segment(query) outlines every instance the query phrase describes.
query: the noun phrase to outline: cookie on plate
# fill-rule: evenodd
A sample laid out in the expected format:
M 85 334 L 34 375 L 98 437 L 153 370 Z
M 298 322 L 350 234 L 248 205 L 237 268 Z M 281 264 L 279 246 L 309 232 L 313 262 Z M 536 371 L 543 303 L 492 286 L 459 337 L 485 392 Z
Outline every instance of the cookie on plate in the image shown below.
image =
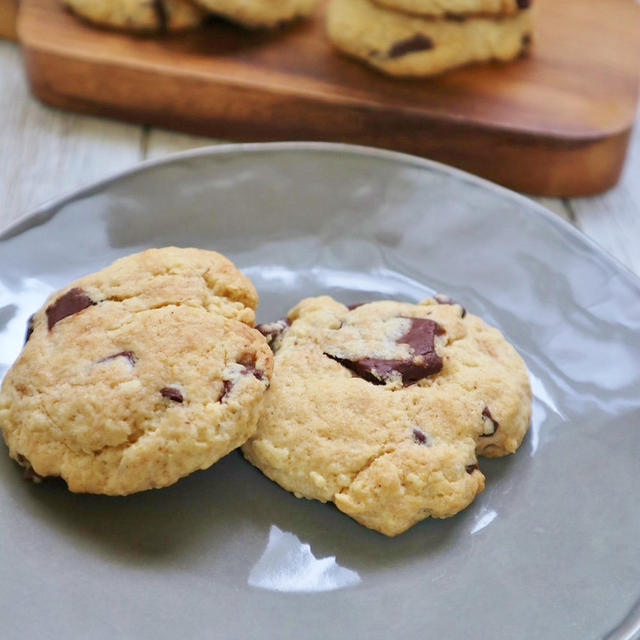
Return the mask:
M 372 0 L 379 5 L 397 11 L 434 18 L 452 17 L 461 19 L 468 16 L 497 16 L 512 15 L 523 9 L 527 9 L 533 4 L 533 0 Z
M 153 32 L 176 31 L 199 26 L 206 15 L 204 11 L 189 0 L 63 0 L 64 4 L 76 15 L 90 22 L 99 26 L 127 30 L 137 32 Z
M 4 379 L 0 392 L 0 427 L 12 457 L 39 476 L 61 476 L 72 491 L 120 495 L 169 485 L 193 471 L 206 468 L 245 441 L 255 430 L 261 403 L 272 371 L 273 357 L 264 337 L 252 327 L 257 297 L 253 284 L 219 253 L 190 249 L 168 248 L 148 251 L 121 259 L 101 271 L 82 278 L 53 294 L 33 317 L 23 351 Z
M 317 0 L 195 0 L 199 5 L 208 11 L 226 18 L 248 28 L 272 28 L 292 20 L 310 15 L 317 4 Z
M 434 20 L 413 16 L 379 7 L 369 0 L 331 0 L 327 15 L 327 30 L 330 39 L 337 48 L 388 74 L 402 76 L 425 76 L 437 74 L 466 64 L 493 60 L 506 61 L 519 57 L 528 50 L 532 39 L 533 21 L 531 9 L 520 11 L 516 16 L 497 19 L 485 17 L 475 17 L 462 20 L 447 19 Z
M 477 454 L 495 458 L 516 451 L 529 426 L 531 395 L 526 369 L 520 356 L 498 331 L 446 298 L 430 298 L 419 304 L 384 301 L 365 304 L 349 308 L 327 297 L 305 299 L 290 311 L 287 322 L 265 327 L 275 351 L 274 371 L 256 433 L 241 448 L 246 458 L 273 480 L 297 496 L 333 502 L 338 508 L 362 524 L 392 537 L 428 516 L 447 518 L 465 508 L 484 487 L 485 478 L 478 466 Z

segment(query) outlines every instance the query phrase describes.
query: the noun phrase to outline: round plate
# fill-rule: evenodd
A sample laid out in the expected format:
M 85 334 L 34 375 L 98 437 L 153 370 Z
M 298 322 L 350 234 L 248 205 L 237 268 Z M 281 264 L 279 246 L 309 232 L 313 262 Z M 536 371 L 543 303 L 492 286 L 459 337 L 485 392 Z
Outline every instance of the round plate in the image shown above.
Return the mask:
M 259 321 L 280 318 L 299 298 L 327 293 L 346 303 L 385 298 L 417 301 L 436 291 L 448 294 L 497 327 L 514 343 L 529 367 L 535 395 L 532 428 L 519 452 L 503 460 L 479 460 L 488 486 L 469 508 L 448 521 L 426 520 L 392 540 L 366 529 L 329 505 L 297 499 L 261 475 L 236 453 L 166 489 L 120 498 L 69 494 L 59 482 L 30 485 L 7 456 L 0 459 L 1 638 L 206 639 L 447 638 L 571 639 L 630 638 L 639 627 L 634 605 L 640 594 L 640 512 L 637 495 L 640 442 L 640 282 L 565 223 L 523 197 L 436 163 L 387 152 L 330 144 L 230 145 L 196 151 L 146 165 L 36 211 L 0 236 L 0 377 L 21 349 L 26 321 L 50 290 L 129 253 L 153 246 L 195 246 L 224 252 L 253 280 L 260 294 Z

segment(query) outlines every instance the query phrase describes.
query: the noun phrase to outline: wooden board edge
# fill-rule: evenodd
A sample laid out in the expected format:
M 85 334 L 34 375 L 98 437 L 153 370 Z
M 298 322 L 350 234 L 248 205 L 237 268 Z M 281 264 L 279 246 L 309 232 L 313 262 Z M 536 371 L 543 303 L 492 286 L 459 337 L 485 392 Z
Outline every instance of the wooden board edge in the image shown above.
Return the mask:
M 302 96 L 220 82 L 213 84 L 209 78 L 195 77 L 168 78 L 157 70 L 118 66 L 106 60 L 80 60 L 25 44 L 22 49 L 33 94 L 46 103 L 65 109 L 180 130 L 189 133 L 239 141 L 316 140 L 354 143 L 406 152 L 444 162 L 521 192 L 548 197 L 572 197 L 594 195 L 616 185 L 622 171 L 632 125 L 614 134 L 587 139 L 565 138 L 520 132 L 498 131 L 477 126 L 421 117 L 413 113 L 400 113 L 368 105 L 334 104 L 315 96 Z M 495 162 L 487 162 L 486 148 L 490 149 Z M 140 87 L 152 88 L 153 100 Z M 295 125 L 287 116 L 287 112 L 296 113 Z M 96 82 L 96 66 L 100 67 L 100 82 Z

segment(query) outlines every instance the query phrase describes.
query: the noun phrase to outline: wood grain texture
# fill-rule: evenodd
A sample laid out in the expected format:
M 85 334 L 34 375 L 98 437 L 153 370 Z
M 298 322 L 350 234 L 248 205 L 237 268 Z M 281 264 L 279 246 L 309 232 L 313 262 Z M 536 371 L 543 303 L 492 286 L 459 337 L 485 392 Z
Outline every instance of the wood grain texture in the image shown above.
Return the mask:
M 321 6 L 315 19 L 270 33 L 249 33 L 220 21 L 185 35 L 145 38 L 93 29 L 64 12 L 57 0 L 23 0 L 19 29 L 33 91 L 44 101 L 70 109 L 180 129 L 186 132 L 240 140 L 303 139 L 345 141 L 396 149 L 444 161 L 519 190 L 541 195 L 584 195 L 602 191 L 618 180 L 635 112 L 640 68 L 640 7 L 628 0 L 591 3 L 587 12 L 584 0 L 539 0 L 539 30 L 533 57 L 508 64 L 474 65 L 431 80 L 407 80 L 387 78 L 335 53 L 325 38 Z
M 70 114 L 66 114 L 41 105 L 29 97 L 17 47 L 13 43 L 0 41 L 0 150 L 0 226 L 27 213 L 45 201 L 62 196 L 74 190 L 135 164 L 141 157 L 140 144 L 141 132 L 139 127 Z
M 16 28 L 17 10 L 17 0 L 0 0 L 0 38 L 15 40 L 17 36 Z

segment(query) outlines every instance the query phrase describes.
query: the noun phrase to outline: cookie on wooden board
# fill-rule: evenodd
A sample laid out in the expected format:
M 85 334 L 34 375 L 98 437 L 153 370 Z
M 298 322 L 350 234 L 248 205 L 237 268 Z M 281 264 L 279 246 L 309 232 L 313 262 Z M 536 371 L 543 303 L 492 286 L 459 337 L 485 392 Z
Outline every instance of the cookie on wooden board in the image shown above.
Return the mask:
M 502 16 L 515 14 L 519 11 L 528 8 L 533 4 L 533 0 L 372 0 L 379 5 L 397 11 L 433 18 L 452 18 L 462 19 L 468 16 Z
M 137 32 L 156 32 L 177 31 L 194 27 L 201 24 L 207 13 L 189 0 L 63 0 L 64 4 L 76 15 L 90 22 L 99 26 Z
M 317 4 L 317 0 L 195 0 L 201 7 L 212 13 L 226 18 L 248 28 L 272 28 L 295 19 L 310 15 Z
M 463 20 L 449 19 L 436 20 L 423 18 L 385 9 L 368 0 L 331 0 L 327 15 L 327 29 L 329 38 L 338 49 L 390 75 L 407 76 L 426 76 L 433 75 L 474 62 L 507 61 L 519 57 L 528 51 L 532 41 L 533 17 L 531 9 L 521 11 L 514 16 L 497 19 L 486 17 L 474 17 Z

